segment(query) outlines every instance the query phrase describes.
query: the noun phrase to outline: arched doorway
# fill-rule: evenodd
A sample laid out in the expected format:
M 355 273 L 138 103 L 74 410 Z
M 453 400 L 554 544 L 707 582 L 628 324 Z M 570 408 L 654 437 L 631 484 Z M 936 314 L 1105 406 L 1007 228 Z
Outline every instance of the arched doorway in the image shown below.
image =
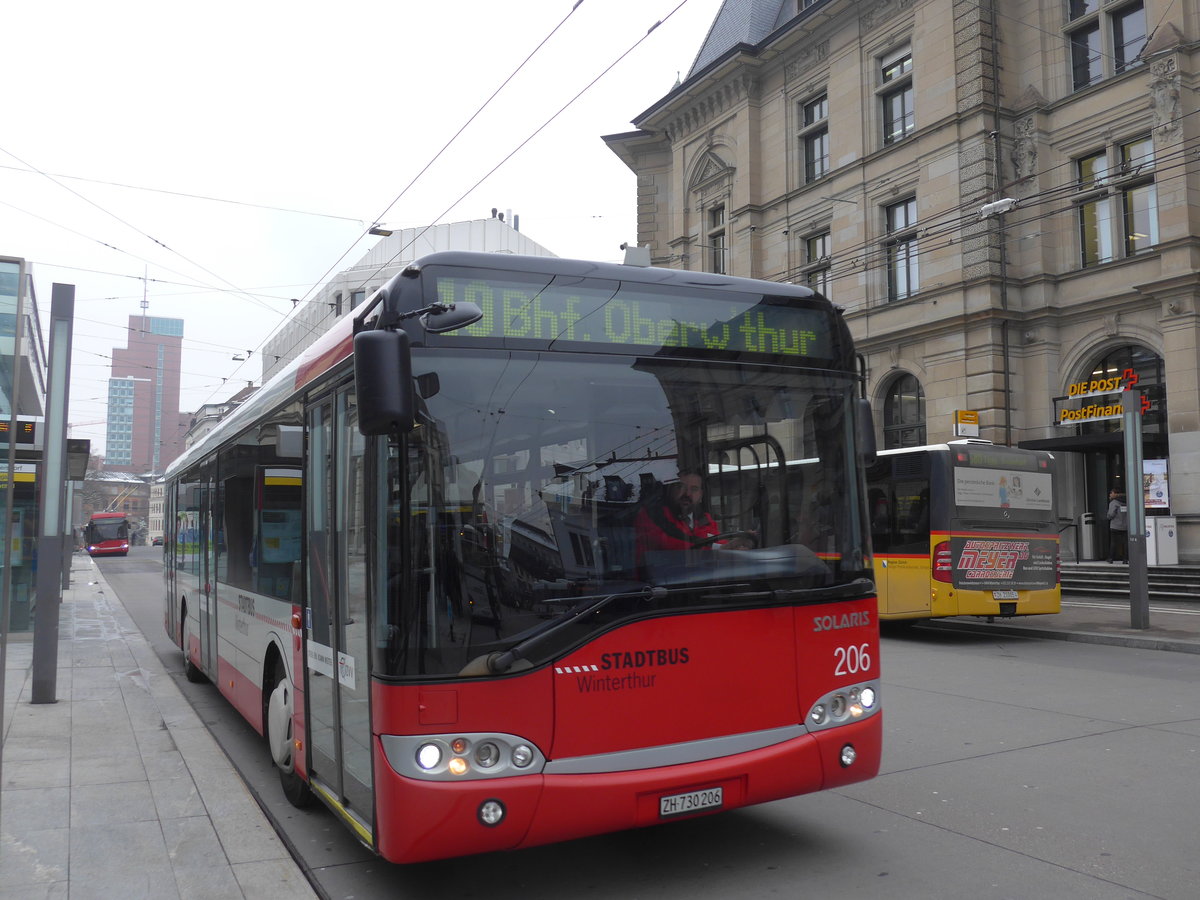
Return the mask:
M 1119 402 L 1119 393 L 1090 394 L 1086 391 L 1094 382 L 1106 382 L 1115 386 L 1115 390 L 1138 389 L 1149 404 L 1142 417 L 1143 460 L 1162 461 L 1161 467 L 1168 470 L 1168 434 L 1165 370 L 1163 359 L 1152 350 L 1138 344 L 1124 344 L 1103 349 L 1072 376 L 1067 386 L 1069 395 L 1055 399 L 1058 407 L 1076 409 L 1089 403 L 1110 405 Z M 1126 485 L 1123 424 L 1119 416 L 1059 427 L 1059 435 L 1051 439 L 1021 442 L 1022 447 L 1072 452 L 1082 465 L 1082 498 L 1077 491 L 1071 498 L 1073 508 L 1060 510 L 1060 514 L 1076 517 L 1085 512 L 1093 513 L 1096 525 L 1095 557 L 1105 558 L 1108 550 L 1107 510 L 1109 489 L 1115 488 L 1128 496 L 1131 490 L 1142 490 L 1142 485 Z M 1149 515 L 1169 512 L 1164 508 L 1146 510 Z
M 1085 378 L 1089 380 L 1119 378 L 1122 387 L 1140 390 L 1149 405 L 1142 417 L 1143 459 L 1166 459 L 1168 433 L 1164 366 L 1162 358 L 1140 345 L 1125 345 L 1110 350 L 1100 357 Z M 1082 423 L 1079 427 L 1079 437 L 1092 439 L 1097 445 L 1084 453 L 1084 471 L 1088 510 L 1096 512 L 1105 537 L 1105 546 L 1097 549 L 1107 552 L 1108 546 L 1106 521 L 1103 513 L 1107 507 L 1109 491 L 1114 488 L 1127 496 L 1142 489 L 1142 484 L 1126 485 L 1124 442 L 1121 419 Z

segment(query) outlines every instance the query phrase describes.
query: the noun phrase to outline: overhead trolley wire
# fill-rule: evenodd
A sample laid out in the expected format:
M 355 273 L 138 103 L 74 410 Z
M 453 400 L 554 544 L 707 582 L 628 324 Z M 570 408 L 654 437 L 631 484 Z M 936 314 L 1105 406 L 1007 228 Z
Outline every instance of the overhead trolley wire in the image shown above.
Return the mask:
M 232 282 L 150 234 L 139 227 L 65 184 L 53 175 L 40 169 L 8 150 L 0 147 L 1 151 L 19 162 L 29 170 L 35 172 L 87 204 L 175 256 L 227 285 L 237 293 L 271 310 L 271 308 L 254 297 L 243 293 L 239 287 Z M 128 253 L 110 244 L 100 241 L 103 245 L 123 253 Z
M 529 53 L 410 180 L 391 202 L 373 220 L 373 224 L 364 230 L 337 258 L 305 293 L 300 300 L 309 299 L 327 280 L 363 237 L 367 236 L 376 223 L 380 222 L 461 135 L 485 110 L 500 93 L 565 24 L 585 0 L 577 0 L 564 17 L 545 35 Z M 261 351 L 272 337 L 285 323 L 287 315 L 261 342 L 256 349 Z M 313 333 L 314 329 L 310 327 L 305 336 Z M 293 305 L 293 310 L 299 309 L 300 303 Z M 294 349 L 299 343 L 299 339 L 289 350 Z
M 639 46 L 659 27 L 667 21 L 690 1 L 682 0 L 668 14 L 653 24 L 648 30 L 590 81 L 579 91 L 462 194 L 453 201 L 436 219 L 440 219 L 477 188 L 530 142 Z M 397 259 L 428 230 L 433 227 L 432 223 L 424 228 L 407 244 L 402 247 L 384 264 L 375 269 L 360 286 L 364 284 Z
M 667 21 L 690 1 L 682 0 L 661 19 L 657 21 L 629 47 L 602 70 L 562 106 L 517 145 L 495 165 L 452 202 L 428 225 L 418 231 L 411 240 L 402 246 L 385 262 L 375 268 L 363 278 L 358 287 L 363 287 L 388 266 L 402 257 L 404 253 L 443 217 L 506 163 L 646 40 L 656 29 Z M 517 73 L 582 4 L 583 0 L 578 0 L 570 11 L 535 49 L 485 102 L 485 106 Z M 353 244 L 334 263 L 308 293 L 319 288 L 321 284 L 352 249 Z M 380 218 L 393 208 L 416 179 L 416 177 L 385 209 Z M 467 125 L 482 111 L 482 107 L 468 120 Z M 432 164 L 432 160 L 418 174 L 417 178 Z M 259 350 L 270 339 L 269 335 L 260 345 Z M 446 146 L 463 131 L 464 125 Z M 444 146 L 433 159 L 444 152 Z

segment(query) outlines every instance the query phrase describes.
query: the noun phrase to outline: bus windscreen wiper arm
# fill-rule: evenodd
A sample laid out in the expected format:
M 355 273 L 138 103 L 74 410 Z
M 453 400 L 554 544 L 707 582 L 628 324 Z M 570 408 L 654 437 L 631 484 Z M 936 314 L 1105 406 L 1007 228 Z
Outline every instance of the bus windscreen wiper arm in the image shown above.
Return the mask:
M 840 585 L 798 589 L 777 589 L 771 592 L 773 597 L 778 600 L 788 601 L 810 597 L 820 601 L 843 599 L 858 596 L 864 596 L 875 590 L 874 582 L 865 578 L 858 578 Z
M 718 593 L 700 595 L 702 600 L 773 600 L 787 603 L 808 600 L 815 602 L 823 602 L 867 595 L 874 590 L 874 582 L 868 579 L 860 578 L 840 585 L 825 585 L 809 588 L 769 588 L 736 592 L 723 591 Z
M 486 665 L 489 671 L 494 674 L 502 674 L 510 670 L 517 659 L 524 658 L 526 652 L 562 628 L 570 624 L 583 615 L 597 611 L 615 600 L 631 598 L 660 599 L 668 594 L 667 588 L 656 586 L 647 586 L 641 590 L 621 592 L 603 596 L 581 606 L 560 618 L 553 619 L 540 629 L 504 651 L 498 651 L 488 656 Z

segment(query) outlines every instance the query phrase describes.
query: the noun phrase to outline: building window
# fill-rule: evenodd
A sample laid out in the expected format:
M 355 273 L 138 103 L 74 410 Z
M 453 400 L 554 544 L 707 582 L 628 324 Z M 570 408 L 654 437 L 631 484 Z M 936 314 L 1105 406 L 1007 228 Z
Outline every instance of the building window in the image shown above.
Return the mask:
M 828 174 L 830 166 L 829 157 L 828 106 L 827 95 L 824 94 L 802 105 L 802 123 L 801 140 L 803 149 L 805 173 L 804 180 L 806 184 L 811 183 Z
M 1129 256 L 1154 248 L 1159 242 L 1156 185 L 1153 179 L 1154 161 L 1152 140 L 1149 136 L 1120 145 L 1121 174 L 1130 181 L 1121 191 L 1123 215 L 1122 223 L 1125 254 Z
M 708 213 L 708 220 L 709 230 L 707 238 L 710 255 L 710 271 L 717 274 L 727 274 L 727 268 L 726 256 L 727 250 L 725 205 L 720 205 L 710 209 Z
M 1070 36 L 1073 88 L 1077 90 L 1099 81 L 1103 76 L 1103 56 L 1101 47 L 1099 23 L 1093 23 L 1085 27 L 1071 31 Z
M 910 135 L 915 129 L 914 94 L 912 79 L 912 56 L 909 48 L 905 47 L 881 58 L 879 71 L 880 83 L 879 95 L 882 103 L 883 144 L 890 145 Z
M 925 399 L 918 380 L 912 374 L 903 374 L 893 380 L 884 398 L 884 425 L 883 429 L 884 449 L 920 446 L 926 444 Z
M 1115 12 L 1112 16 L 1114 65 L 1116 74 L 1122 72 L 1136 64 L 1148 39 L 1144 6 L 1139 3 Z
M 1066 34 L 1070 48 L 1073 89 L 1078 90 L 1097 83 L 1106 77 L 1124 72 L 1140 62 L 1140 55 L 1148 40 L 1144 3 L 1102 2 L 1098 0 L 1069 0 Z
M 907 299 L 919 289 L 918 257 L 918 247 L 916 230 L 916 198 L 909 199 L 885 207 L 886 228 L 887 236 L 885 243 L 887 271 L 887 297 L 889 301 Z
M 1104 187 L 1096 191 L 1096 186 L 1104 186 L 1107 182 L 1108 166 L 1106 153 L 1102 152 L 1083 157 L 1076 162 L 1077 180 L 1081 188 L 1086 191 L 1091 190 L 1093 195 L 1079 203 L 1078 211 L 1080 234 L 1081 264 L 1085 267 L 1112 261 L 1115 257 L 1113 243 L 1112 212 L 1112 201 Z
M 805 260 L 804 279 L 807 286 L 828 298 L 831 297 L 831 233 L 827 231 L 808 237 L 805 242 Z
M 1077 203 L 1080 238 L 1080 263 L 1085 267 L 1111 262 L 1120 255 L 1127 257 L 1151 250 L 1159 241 L 1156 185 L 1154 181 L 1154 161 L 1152 140 L 1147 136 L 1120 144 L 1113 148 L 1087 155 L 1076 160 L 1076 177 L 1080 194 Z

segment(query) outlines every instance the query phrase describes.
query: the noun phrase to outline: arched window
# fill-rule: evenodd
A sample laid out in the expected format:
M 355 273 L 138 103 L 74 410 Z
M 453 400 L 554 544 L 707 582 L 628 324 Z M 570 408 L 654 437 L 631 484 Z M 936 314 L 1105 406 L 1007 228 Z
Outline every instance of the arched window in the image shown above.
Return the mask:
M 884 399 L 883 448 L 890 449 L 922 445 L 926 443 L 925 408 L 924 394 L 916 377 L 910 374 L 899 375 L 892 381 Z

